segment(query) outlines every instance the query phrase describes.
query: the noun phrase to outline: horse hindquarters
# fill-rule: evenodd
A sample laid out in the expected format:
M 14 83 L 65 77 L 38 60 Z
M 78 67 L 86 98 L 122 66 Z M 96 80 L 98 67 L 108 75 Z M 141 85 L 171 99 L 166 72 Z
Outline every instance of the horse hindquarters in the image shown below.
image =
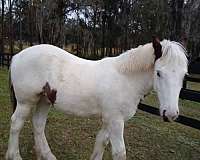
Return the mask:
M 8 144 L 8 149 L 6 155 L 6 159 L 9 160 L 21 160 L 21 158 L 19 148 L 19 136 L 20 132 L 24 125 L 24 123 L 26 119 L 30 113 L 31 109 L 35 107 L 37 103 L 39 98 L 38 95 L 28 90 L 27 92 L 27 89 L 25 85 L 24 81 L 20 81 L 24 79 L 25 75 L 18 74 L 19 69 L 17 65 L 13 66 L 13 62 L 12 62 L 9 74 L 9 78 L 10 94 L 11 102 L 13 106 L 13 110 L 14 112 L 11 118 L 11 123 L 9 139 Z

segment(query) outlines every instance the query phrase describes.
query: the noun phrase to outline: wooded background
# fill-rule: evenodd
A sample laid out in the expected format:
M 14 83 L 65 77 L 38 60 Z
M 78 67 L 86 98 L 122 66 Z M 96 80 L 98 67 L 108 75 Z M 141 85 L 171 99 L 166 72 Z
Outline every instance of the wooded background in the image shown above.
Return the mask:
M 1 0 L 1 5 L 0 9 L 1 13 L 0 38 L 0 47 L 1 53 L 7 52 L 12 54 L 19 51 L 23 48 L 37 44 L 44 43 L 52 44 L 63 48 L 81 57 L 96 59 L 108 56 L 115 56 L 126 50 L 151 41 L 152 35 L 157 35 L 162 38 L 178 41 L 180 40 L 182 36 L 187 37 L 188 41 L 188 50 L 191 55 L 192 53 L 194 59 L 200 55 L 200 0 Z

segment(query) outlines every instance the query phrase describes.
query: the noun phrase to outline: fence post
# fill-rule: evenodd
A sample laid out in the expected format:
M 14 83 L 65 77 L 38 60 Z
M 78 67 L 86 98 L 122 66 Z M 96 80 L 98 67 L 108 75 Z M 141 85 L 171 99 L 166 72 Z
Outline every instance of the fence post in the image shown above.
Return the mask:
M 2 54 L 2 67 L 4 67 L 4 58 L 5 54 L 3 52 Z
M 2 52 L 0 55 L 0 66 L 2 66 Z
M 187 77 L 185 77 L 183 81 L 183 88 L 186 89 L 187 87 Z

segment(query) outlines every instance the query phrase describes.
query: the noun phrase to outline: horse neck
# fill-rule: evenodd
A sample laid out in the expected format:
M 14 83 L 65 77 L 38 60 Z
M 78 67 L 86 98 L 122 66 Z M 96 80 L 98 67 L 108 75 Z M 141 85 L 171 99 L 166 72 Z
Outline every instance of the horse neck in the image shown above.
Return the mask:
M 148 93 L 152 88 L 153 86 L 153 81 L 154 63 L 155 59 L 154 50 L 151 43 L 143 46 L 139 46 L 138 48 L 132 49 L 121 55 L 116 58 L 116 66 L 119 72 L 125 76 L 127 76 L 133 84 L 135 86 L 134 91 L 139 93 L 141 96 Z
M 119 72 L 129 74 L 133 74 L 136 72 L 147 72 L 153 69 L 154 67 L 154 63 L 155 59 L 154 50 L 151 43 L 150 43 L 143 46 L 138 46 L 140 47 L 129 50 L 117 57 L 115 62 L 116 66 L 119 71 Z

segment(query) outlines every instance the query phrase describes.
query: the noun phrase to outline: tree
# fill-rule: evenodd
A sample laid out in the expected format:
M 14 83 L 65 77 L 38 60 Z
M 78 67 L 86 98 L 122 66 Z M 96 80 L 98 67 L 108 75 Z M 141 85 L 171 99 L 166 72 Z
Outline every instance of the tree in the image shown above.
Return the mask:
M 199 20 L 200 14 L 200 1 L 188 0 L 186 6 L 185 4 L 184 13 L 184 20 L 182 24 L 182 28 L 184 28 L 184 33 L 185 31 L 186 36 L 188 39 L 188 49 L 190 54 L 192 54 L 194 60 L 196 57 L 200 56 L 200 18 Z
M 15 2 L 15 0 L 8 0 L 9 14 L 9 41 L 10 49 L 10 53 L 13 54 L 13 18 L 12 14 L 14 14 L 12 12 L 13 6 Z
M 200 16 L 200 1 L 188 0 L 115 0 L 117 1 L 109 0 L 56 0 L 1 0 L 4 2 L 8 2 L 8 11 L 4 4 L 4 3 L 1 4 L 1 22 L 1 51 L 3 51 L 4 45 L 7 45 L 3 37 L 9 37 L 10 52 L 13 53 L 13 43 L 19 40 L 19 48 L 22 49 L 22 42 L 27 42 L 31 45 L 39 43 L 49 43 L 64 48 L 67 44 L 71 44 L 74 53 L 82 57 L 97 59 L 97 58 L 107 56 L 115 56 L 126 50 L 148 42 L 151 40 L 152 35 L 157 35 L 163 38 L 174 40 L 179 40 L 184 32 L 189 38 L 188 47 L 192 54 L 197 55 L 200 49 L 198 48 L 200 40 L 199 39 L 200 29 L 199 25 L 200 21 L 198 17 Z
M 1 4 L 2 3 L 1 10 L 2 14 L 1 12 L 1 53 L 4 53 L 4 7 L 5 1 L 3 0 L 2 0 Z
M 183 33 L 182 26 L 183 14 L 184 4 L 184 0 L 172 0 L 170 1 L 171 13 L 171 32 L 170 39 L 177 41 L 179 41 L 180 40 Z

